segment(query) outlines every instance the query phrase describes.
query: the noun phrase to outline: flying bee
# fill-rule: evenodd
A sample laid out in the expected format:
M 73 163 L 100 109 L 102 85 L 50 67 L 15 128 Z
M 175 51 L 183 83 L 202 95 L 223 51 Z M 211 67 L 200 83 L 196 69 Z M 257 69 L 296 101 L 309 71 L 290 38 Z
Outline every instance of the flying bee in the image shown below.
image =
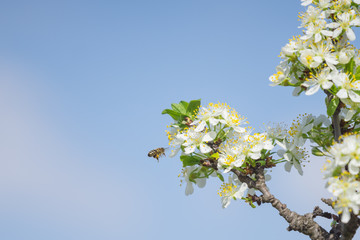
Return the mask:
M 159 162 L 159 158 L 163 155 L 166 156 L 165 153 L 166 148 L 159 147 L 161 148 L 157 148 L 153 150 L 149 151 L 148 156 L 149 157 L 151 157 L 156 158 Z

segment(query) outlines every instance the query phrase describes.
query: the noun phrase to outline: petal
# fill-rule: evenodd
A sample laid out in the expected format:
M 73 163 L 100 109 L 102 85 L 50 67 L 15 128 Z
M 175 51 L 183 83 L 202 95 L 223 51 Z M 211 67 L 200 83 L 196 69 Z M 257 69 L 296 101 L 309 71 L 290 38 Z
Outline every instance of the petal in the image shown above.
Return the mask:
M 270 142 L 272 141 L 266 141 L 264 144 L 264 149 L 268 150 L 272 150 L 274 147 L 274 145 Z
M 300 175 L 303 175 L 303 171 L 300 164 L 296 161 L 294 161 L 294 166 L 298 171 Z
M 209 132 L 203 137 L 202 141 L 204 142 L 208 142 L 214 140 L 217 134 L 215 133 L 217 132 L 212 131 L 210 132 Z
M 355 19 L 350 22 L 351 23 L 349 24 L 355 26 L 353 25 L 358 26 L 360 25 L 360 19 L 358 18 Z
M 333 34 L 333 32 L 331 31 L 325 30 L 321 30 L 321 32 L 323 35 L 331 37 Z
M 224 197 L 221 199 L 222 205 L 223 208 L 227 208 L 230 204 L 230 198 L 228 197 Z
M 344 121 L 345 119 L 346 123 L 348 121 L 352 118 L 356 111 L 354 110 L 351 110 L 347 111 Z
M 343 212 L 342 213 L 341 222 L 346 223 L 348 223 L 350 219 L 350 214 L 348 208 L 345 208 Z
M 356 166 L 356 160 L 354 159 L 350 161 L 349 166 L 349 172 L 353 175 L 357 175 L 359 172 L 359 167 Z
M 207 144 L 203 143 L 201 143 L 200 146 L 200 152 L 203 153 L 208 153 L 212 151 L 212 150 Z
M 233 128 L 235 132 L 242 133 L 246 132 L 245 131 L 245 128 L 238 126 L 234 126 Z
M 356 38 L 354 31 L 350 28 L 349 27 L 346 31 L 346 34 L 348 38 L 350 41 L 354 41 Z
M 305 94 L 308 95 L 312 95 L 316 93 L 320 88 L 320 85 L 318 84 L 314 86 L 315 87 L 310 88 L 307 90 L 306 90 Z
M 284 154 L 284 158 L 288 161 L 291 161 L 293 157 L 291 153 L 288 152 Z
M 211 118 L 209 120 L 210 125 L 214 126 L 218 124 L 220 120 L 219 119 Z
M 242 183 L 242 184 L 239 189 L 234 195 L 235 198 L 237 199 L 241 199 L 243 196 L 245 192 L 248 188 L 247 184 L 246 183 Z
M 205 187 L 206 183 L 206 178 L 197 178 L 196 181 L 196 185 L 200 188 L 201 188 Z
M 344 89 L 340 89 L 336 95 L 337 96 L 342 99 L 343 98 L 347 98 L 348 96 L 348 94 L 346 90 Z
M 205 121 L 201 121 L 199 125 L 195 128 L 195 132 L 199 132 L 203 131 L 206 125 L 206 122 Z
M 177 156 L 178 151 L 179 153 L 180 148 L 176 148 L 176 149 L 171 150 L 171 154 L 168 156 L 171 158 L 175 156 L 176 154 Z
M 319 40 L 320 42 L 322 38 L 320 33 L 316 33 L 318 34 L 315 34 L 315 43 L 319 42 Z
M 194 191 L 194 189 L 191 182 L 187 182 L 186 189 L 185 190 L 185 194 L 186 196 L 191 195 Z
M 313 124 L 309 124 L 305 126 L 302 130 L 303 133 L 307 133 L 309 131 L 313 128 Z
M 261 157 L 261 153 L 259 152 L 255 152 L 257 153 L 249 153 L 249 156 L 253 159 L 255 160 L 260 158 Z
M 352 101 L 358 103 L 360 102 L 360 96 L 356 93 L 355 92 L 350 90 L 348 93 L 349 93 L 349 96 Z
M 285 170 L 288 172 L 290 172 L 292 165 L 290 162 L 286 162 L 284 166 Z
M 336 29 L 335 29 L 333 33 L 333 37 L 335 38 L 339 36 L 342 32 L 342 28 L 340 27 Z
M 248 190 L 247 194 L 252 195 L 252 197 L 255 193 L 255 189 L 253 188 L 252 188 Z
M 284 157 L 285 152 L 286 151 L 281 149 L 277 151 L 278 156 L 282 158 Z
M 292 93 L 293 96 L 299 96 L 299 95 L 301 91 L 301 87 L 295 87 Z
M 284 149 L 287 149 L 285 143 L 279 142 L 281 141 L 276 140 L 275 143 Z
M 185 154 L 189 154 L 194 152 L 196 147 L 194 146 L 196 145 L 192 145 L 187 147 L 183 150 L 185 150 Z
M 327 81 L 323 83 L 322 84 L 322 88 L 324 89 L 328 89 L 332 87 L 333 83 L 331 81 Z
M 332 28 L 336 28 L 340 26 L 340 24 L 336 22 L 331 23 L 327 24 L 327 27 Z
M 265 181 L 267 181 L 271 180 L 272 176 L 271 178 L 271 175 L 266 174 L 265 177 Z

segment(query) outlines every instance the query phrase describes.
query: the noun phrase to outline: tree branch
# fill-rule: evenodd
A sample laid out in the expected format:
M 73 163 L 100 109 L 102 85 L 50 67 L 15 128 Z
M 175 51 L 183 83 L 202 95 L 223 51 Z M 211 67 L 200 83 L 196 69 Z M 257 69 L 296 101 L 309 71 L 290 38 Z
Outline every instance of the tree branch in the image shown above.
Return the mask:
M 357 230 L 359 226 L 359 220 L 357 216 L 352 213 L 351 216 L 350 220 L 348 223 L 344 224 L 342 224 L 341 229 L 342 234 L 341 239 L 342 240 L 351 240 L 356 233 Z
M 342 104 L 340 101 L 332 117 L 332 124 L 334 132 L 334 138 L 338 143 L 339 138 L 342 134 L 341 131 L 340 120 L 340 116 L 339 116 L 342 105 Z M 325 90 L 325 92 L 327 95 L 328 102 L 330 102 L 335 96 L 330 93 L 329 91 Z
M 301 215 L 287 208 L 286 204 L 284 204 L 273 195 L 270 192 L 265 182 L 264 169 L 263 167 L 259 167 L 259 168 L 255 170 L 255 175 L 256 179 L 255 184 L 255 188 L 263 194 L 260 198 L 261 198 L 262 203 L 270 203 L 279 213 L 279 215 L 283 217 L 289 224 L 288 230 L 290 231 L 292 230 L 297 231 L 309 236 L 312 240 L 324 240 L 329 239 L 330 236 L 328 232 L 319 225 L 313 220 L 314 214 L 310 213 L 303 215 Z

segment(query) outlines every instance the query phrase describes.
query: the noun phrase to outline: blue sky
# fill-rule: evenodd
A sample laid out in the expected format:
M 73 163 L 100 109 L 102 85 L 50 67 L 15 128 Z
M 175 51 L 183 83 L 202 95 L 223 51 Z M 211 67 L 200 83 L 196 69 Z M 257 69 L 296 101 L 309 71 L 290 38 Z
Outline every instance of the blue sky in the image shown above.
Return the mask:
M 164 130 L 171 121 L 169 117 L 161 115 L 161 111 L 174 102 L 201 98 L 204 104 L 211 102 L 225 102 L 247 117 L 251 125 L 260 130 L 264 122 L 289 122 L 301 113 L 323 114 L 324 95 L 292 97 L 290 88 L 269 87 L 268 77 L 275 71 L 281 47 L 294 35 L 299 35 L 297 13 L 304 10 L 298 1 L 216 1 L 210 0 L 186 1 L 141 1 L 22 1 L 2 1 L 0 12 L 0 28 L 2 35 L 0 49 L 0 157 L 0 238 L 13 240 L 82 239 L 90 240 L 107 239 L 214 239 L 241 236 L 245 239 L 262 239 L 271 235 L 279 239 L 309 239 L 297 233 L 285 231 L 287 225 L 274 209 L 267 205 L 252 209 L 241 201 L 234 202 L 224 211 L 216 193 L 220 183 L 211 178 L 205 189 L 196 189 L 193 195 L 186 197 L 177 176 L 182 171 L 179 159 L 162 158 L 160 163 L 147 157 L 148 150 L 168 144 Z M 272 171 L 271 190 L 292 209 L 300 213 L 310 212 L 316 204 L 321 206 L 320 197 L 326 196 L 320 170 L 323 164 L 323 159 L 313 158 L 305 168 L 305 174 L 301 178 L 296 172 L 286 173 L 281 165 Z

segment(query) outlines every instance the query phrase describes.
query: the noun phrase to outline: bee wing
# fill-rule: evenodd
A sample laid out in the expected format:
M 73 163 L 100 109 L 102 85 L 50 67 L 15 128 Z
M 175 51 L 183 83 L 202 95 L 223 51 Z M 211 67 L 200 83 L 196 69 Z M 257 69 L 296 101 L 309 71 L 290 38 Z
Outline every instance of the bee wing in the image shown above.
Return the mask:
M 165 149 L 164 147 L 164 154 L 165 156 L 169 156 L 171 153 L 171 148 L 170 147 L 166 147 Z

